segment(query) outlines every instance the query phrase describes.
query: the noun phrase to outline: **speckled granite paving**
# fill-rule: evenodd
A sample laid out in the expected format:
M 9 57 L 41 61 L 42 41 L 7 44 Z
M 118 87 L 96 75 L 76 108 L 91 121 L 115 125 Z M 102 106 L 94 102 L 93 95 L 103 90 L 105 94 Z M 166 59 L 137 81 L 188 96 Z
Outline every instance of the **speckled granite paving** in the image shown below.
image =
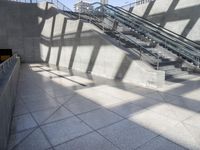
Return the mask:
M 168 82 L 165 87 L 153 90 L 102 78 L 70 71 L 63 72 L 46 66 L 42 64 L 25 64 L 21 66 L 18 90 L 18 95 L 14 112 L 13 117 L 9 146 L 9 150 L 80 150 L 179 150 L 187 149 L 196 150 L 200 150 L 200 77 L 195 75 L 191 78 L 185 79 L 181 82 Z

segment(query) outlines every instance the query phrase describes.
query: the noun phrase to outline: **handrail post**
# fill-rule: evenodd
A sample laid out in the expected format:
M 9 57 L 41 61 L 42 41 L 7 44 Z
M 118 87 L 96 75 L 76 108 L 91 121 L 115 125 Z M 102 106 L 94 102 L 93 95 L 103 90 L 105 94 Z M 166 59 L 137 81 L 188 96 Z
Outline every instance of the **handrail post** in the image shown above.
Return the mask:
M 159 70 L 159 54 L 157 54 L 157 70 Z
M 3 73 L 5 73 L 5 68 L 3 63 L 2 67 L 3 69 Z
M 119 39 L 118 37 L 119 42 L 119 46 L 121 46 L 120 35 L 119 33 Z
M 142 58 L 142 53 L 141 46 L 139 47 L 140 55 L 140 61 Z

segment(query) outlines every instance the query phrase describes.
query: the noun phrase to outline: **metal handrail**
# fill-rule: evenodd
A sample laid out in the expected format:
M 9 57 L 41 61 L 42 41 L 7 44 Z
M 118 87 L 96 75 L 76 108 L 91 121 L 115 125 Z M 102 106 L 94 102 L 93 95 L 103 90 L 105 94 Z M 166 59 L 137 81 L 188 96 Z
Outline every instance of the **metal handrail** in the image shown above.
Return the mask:
M 138 21 L 138 19 L 134 17 L 130 16 L 126 16 L 123 12 L 119 10 L 114 10 L 118 8 L 116 8 L 110 5 L 103 5 L 99 3 L 95 3 L 92 5 L 96 5 L 97 4 L 101 6 L 97 7 L 97 11 L 102 10 L 103 10 L 102 13 L 109 13 L 107 14 L 117 19 L 117 17 L 120 17 L 122 19 L 118 19 L 119 22 L 127 24 L 131 27 L 135 28 L 135 26 L 138 26 L 138 28 L 142 29 L 146 35 L 149 35 L 145 33 L 149 33 L 152 39 L 158 42 L 158 43 L 162 43 L 167 41 L 168 45 L 173 46 L 175 47 L 171 47 L 173 51 L 187 58 L 191 61 L 196 65 L 199 66 L 200 51 L 194 47 L 191 46 L 177 38 L 172 35 L 171 36 L 173 37 L 168 37 L 154 30 L 153 30 L 151 26 L 147 24 L 145 24 L 141 21 Z M 165 31 L 161 31 L 164 33 L 165 33 Z M 159 39 L 157 38 L 158 36 L 159 38 Z M 160 40 L 161 39 L 163 40 Z
M 137 22 L 144 26 L 148 25 L 146 26 L 153 28 L 154 28 L 154 29 L 157 33 L 158 31 L 164 33 L 169 36 L 172 36 L 178 40 L 178 41 L 184 43 L 182 44 L 188 43 L 196 48 L 198 48 L 200 51 L 200 45 L 191 40 L 176 33 L 170 30 L 160 26 L 155 23 L 152 22 L 135 14 L 131 13 L 126 10 L 122 8 L 112 6 L 107 4 L 108 5 L 104 5 L 105 8 L 106 6 L 110 8 L 111 6 L 112 11 L 114 11 L 120 13 L 124 13 L 120 15 L 125 15 L 123 16 L 127 18 L 125 19 L 132 19 Z M 95 5 L 97 4 L 101 6 L 102 7 L 104 6 L 101 3 L 97 2 L 94 3 L 90 5 Z M 114 9 L 116 10 L 113 10 Z
M 127 41 L 128 41 L 137 47 L 137 48 L 139 52 L 138 54 L 139 54 L 140 59 L 142 59 L 143 55 L 144 52 L 148 53 L 151 56 L 155 58 L 155 62 L 154 66 L 155 64 L 157 68 L 156 67 L 157 71 L 159 69 L 160 57 L 158 54 L 153 53 L 140 44 L 134 41 L 130 38 L 123 34 L 122 32 L 115 30 L 112 31 L 112 27 L 114 27 L 110 24 L 106 24 L 108 23 L 103 22 L 103 27 L 102 27 L 105 32 L 105 26 L 110 27 L 110 32 L 113 32 L 115 34 L 119 41 L 119 45 L 122 45 L 120 44 L 121 40 L 120 40 L 121 38 L 126 40 Z M 95 12 L 90 14 L 92 15 L 90 16 L 95 17 Z M 93 23 L 95 24 L 94 21 Z M 111 19 L 110 21 L 112 21 Z M 99 22 L 99 19 L 98 20 Z
M 126 13 L 128 15 L 135 17 L 141 21 L 147 24 L 152 26 L 158 30 L 158 31 L 162 31 L 162 32 L 164 31 L 169 34 L 171 34 L 176 37 L 178 37 L 178 38 L 183 40 L 189 43 L 195 47 L 199 48 L 200 50 L 200 45 L 191 40 L 176 33 L 172 31 L 157 24 L 152 22 L 147 19 L 141 17 L 133 13 L 131 13 L 126 10 L 122 8 L 119 7 L 115 9 L 119 9 L 120 11 L 124 11 L 124 13 Z
M 14 55 L 6 60 L 0 64 L 0 76 L 4 73 L 6 73 L 7 69 L 13 64 L 16 62 L 17 58 L 17 54 L 14 54 Z
M 152 1 L 156 1 L 154 0 L 137 0 L 136 2 L 130 3 L 122 6 L 120 7 L 126 9 L 126 8 L 130 9 L 132 7 L 143 4 L 148 3 Z

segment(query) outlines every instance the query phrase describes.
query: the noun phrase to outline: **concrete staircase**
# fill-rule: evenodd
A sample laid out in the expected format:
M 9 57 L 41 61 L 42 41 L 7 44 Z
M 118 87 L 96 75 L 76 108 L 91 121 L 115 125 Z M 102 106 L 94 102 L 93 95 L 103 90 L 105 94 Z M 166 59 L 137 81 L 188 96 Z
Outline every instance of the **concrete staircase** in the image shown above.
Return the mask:
M 156 69 L 158 69 L 165 72 L 165 79 L 168 80 L 173 80 L 178 78 L 189 74 L 188 69 L 188 68 L 182 66 L 184 62 L 177 54 L 175 54 L 171 51 L 164 46 L 166 45 L 161 45 L 157 43 L 151 39 L 142 34 L 136 30 L 132 29 L 127 29 L 129 28 L 125 26 L 124 25 L 123 30 L 125 30 L 120 32 L 126 37 L 132 41 L 133 42 L 127 41 L 125 37 L 120 36 L 116 28 L 116 32 L 110 25 L 107 25 L 107 20 L 101 23 L 97 23 L 95 22 L 99 28 L 104 29 L 106 34 L 113 38 L 117 41 L 120 42 L 120 45 L 130 50 L 135 52 L 137 51 L 140 56 L 140 49 L 137 45 L 133 44 L 136 43 L 147 49 L 149 51 L 143 51 L 141 60 L 142 59 L 150 64 Z M 153 57 L 152 53 L 153 54 L 155 55 Z

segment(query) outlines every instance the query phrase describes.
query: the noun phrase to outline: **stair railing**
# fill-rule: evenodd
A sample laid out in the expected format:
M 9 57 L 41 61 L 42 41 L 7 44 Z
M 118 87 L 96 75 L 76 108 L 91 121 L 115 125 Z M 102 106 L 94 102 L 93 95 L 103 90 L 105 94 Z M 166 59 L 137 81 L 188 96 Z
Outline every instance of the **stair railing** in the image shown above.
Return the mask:
M 10 66 L 16 62 L 18 56 L 16 54 L 6 60 L 0 64 L 0 78 L 4 72 L 5 74 L 6 72 Z
M 131 3 L 121 6 L 121 8 L 125 8 L 123 9 L 129 10 L 129 9 L 138 5 L 139 5 L 151 2 L 152 1 L 156 1 L 154 0 L 138 0 L 136 1 L 132 3 Z
M 99 10 L 104 14 L 110 15 L 111 17 L 116 18 L 117 18 L 119 22 L 124 23 L 131 27 L 131 28 L 135 28 L 135 26 L 145 31 L 144 34 L 150 37 L 154 40 L 161 44 L 166 43 L 166 40 L 168 44 L 168 48 L 172 49 L 174 52 L 179 54 L 184 58 L 185 58 L 190 61 L 193 62 L 194 65 L 199 66 L 200 51 L 191 45 L 182 40 L 181 40 L 176 37 L 172 35 L 168 35 L 168 33 L 161 31 L 159 32 L 163 32 L 164 36 L 153 29 L 156 28 L 151 26 L 151 25 L 143 23 L 141 20 L 139 20 L 133 16 L 127 16 L 122 14 L 125 14 L 116 8 L 110 5 L 103 5 L 99 3 L 94 3 L 93 6 L 97 5 L 99 7 L 96 7 L 96 11 L 100 11 Z M 176 50 L 178 49 L 182 50 L 180 51 Z
M 159 54 L 155 54 L 145 48 L 145 47 L 138 43 L 134 41 L 130 38 L 125 35 L 121 32 L 116 30 L 113 30 L 113 26 L 112 25 L 105 22 L 104 23 L 102 19 L 101 22 L 101 26 L 103 31 L 106 32 L 110 32 L 114 34 L 115 35 L 119 42 L 119 46 L 121 46 L 121 39 L 127 40 L 126 41 L 131 43 L 135 46 L 136 50 L 134 48 L 134 52 L 139 52 L 137 53 L 141 61 L 141 59 L 142 59 L 144 55 L 142 54 L 147 53 L 153 58 L 154 58 L 155 63 L 154 64 L 157 70 L 159 70 L 160 61 L 160 57 Z M 91 18 L 92 17 L 96 18 L 95 13 L 97 12 L 93 11 L 91 14 Z M 106 14 L 103 14 L 107 17 L 110 17 Z M 106 18 L 112 22 L 114 20 L 111 20 L 108 18 Z M 98 22 L 97 25 L 98 25 L 100 21 L 98 18 Z M 96 22 L 93 22 L 91 23 L 96 24 Z M 106 31 L 106 27 L 107 29 L 109 31 Z M 152 63 L 151 61 L 150 63 Z

